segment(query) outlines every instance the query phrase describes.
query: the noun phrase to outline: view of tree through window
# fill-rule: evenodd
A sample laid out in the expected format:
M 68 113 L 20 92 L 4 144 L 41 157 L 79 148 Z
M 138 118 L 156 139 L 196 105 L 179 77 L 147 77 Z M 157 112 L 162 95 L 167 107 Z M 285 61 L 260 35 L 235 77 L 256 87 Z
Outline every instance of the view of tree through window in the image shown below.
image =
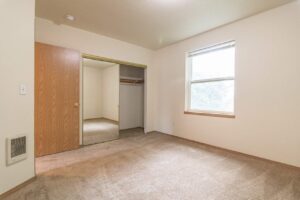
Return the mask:
M 234 81 L 235 49 L 235 42 L 229 42 L 208 48 L 189 53 L 188 80 L 189 88 L 188 97 L 188 110 L 193 111 L 208 111 L 217 112 L 234 113 Z

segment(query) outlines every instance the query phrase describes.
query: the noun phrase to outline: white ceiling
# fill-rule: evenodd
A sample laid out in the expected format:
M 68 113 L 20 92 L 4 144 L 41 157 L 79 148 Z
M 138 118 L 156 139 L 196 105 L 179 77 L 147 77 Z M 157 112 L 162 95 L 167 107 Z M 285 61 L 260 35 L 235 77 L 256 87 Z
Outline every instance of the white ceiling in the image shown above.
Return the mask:
M 294 0 L 36 0 L 36 16 L 54 21 L 55 23 L 64 24 L 79 28 L 124 41 L 148 48 L 153 49 L 158 49 L 176 42 L 220 26 L 258 13 L 292 1 Z M 63 18 L 67 13 L 75 16 L 76 20 L 72 22 Z
M 100 68 L 101 69 L 109 67 L 115 65 L 115 63 L 106 62 L 100 61 L 89 59 L 84 58 L 83 61 L 83 66 L 88 67 Z

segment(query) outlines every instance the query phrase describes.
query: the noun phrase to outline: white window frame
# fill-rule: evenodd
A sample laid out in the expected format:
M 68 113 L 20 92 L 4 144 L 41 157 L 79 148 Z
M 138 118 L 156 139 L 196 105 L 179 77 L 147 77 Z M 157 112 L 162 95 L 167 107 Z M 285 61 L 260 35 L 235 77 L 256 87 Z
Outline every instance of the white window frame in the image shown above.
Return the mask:
M 217 44 L 203 48 L 202 48 L 198 50 L 192 51 L 186 54 L 186 81 L 185 108 L 185 114 L 195 114 L 211 116 L 224 117 L 234 118 L 235 108 L 235 75 L 230 77 L 222 77 L 207 79 L 192 80 L 192 67 L 191 58 L 196 55 L 205 54 L 209 52 L 216 51 L 220 50 L 234 47 L 236 50 L 236 42 L 233 40 Z M 216 82 L 221 81 L 225 81 L 228 80 L 232 80 L 234 81 L 234 85 L 233 112 L 215 111 L 209 110 L 205 110 L 191 109 L 191 88 L 192 84 L 199 83 Z M 234 69 L 235 67 L 235 62 L 234 64 Z

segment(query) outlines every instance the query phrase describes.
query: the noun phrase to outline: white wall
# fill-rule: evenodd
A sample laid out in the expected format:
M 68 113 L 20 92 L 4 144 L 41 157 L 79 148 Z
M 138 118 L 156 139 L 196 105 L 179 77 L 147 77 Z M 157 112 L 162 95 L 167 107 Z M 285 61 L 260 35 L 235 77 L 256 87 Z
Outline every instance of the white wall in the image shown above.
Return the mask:
M 146 99 L 146 122 L 145 126 L 146 132 L 154 130 L 153 128 L 154 120 L 153 122 L 154 111 L 153 107 L 155 103 L 156 77 L 156 70 L 152 66 L 152 59 L 153 51 L 134 45 L 121 41 L 89 32 L 79 29 L 68 26 L 55 24 L 50 21 L 39 18 L 36 18 L 35 40 L 40 42 L 76 49 L 84 53 L 106 57 L 126 61 L 138 63 L 148 65 L 147 69 L 146 76 L 147 83 L 145 87 Z
M 0 0 L 0 22 L 1 26 L 0 49 L 0 89 L 1 93 L 0 100 L 0 195 L 34 176 L 34 88 L 34 18 L 35 0 L 22 1 L 16 0 Z M 28 137 L 28 159 L 8 167 L 6 165 L 6 161 L 5 138 L 15 136 L 19 134 L 26 134 Z M 28 94 L 20 97 L 18 89 L 20 83 L 26 84 L 28 88 Z
M 99 118 L 103 117 L 102 110 L 102 68 L 84 66 L 83 69 L 83 119 L 88 119 Z
M 102 116 L 105 118 L 110 119 L 115 121 L 119 121 L 119 65 L 115 65 L 103 69 L 102 72 Z
M 159 71 L 157 111 L 156 120 L 156 130 L 197 141 L 281 162 L 300 167 L 300 92 L 300 61 L 299 57 L 300 47 L 300 2 L 296 1 L 281 7 L 235 23 L 214 30 L 162 49 L 155 53 L 154 65 Z M 184 115 L 185 85 L 185 53 L 209 45 L 234 39 L 236 41 L 236 100 L 235 109 L 236 119 L 217 118 L 204 116 Z

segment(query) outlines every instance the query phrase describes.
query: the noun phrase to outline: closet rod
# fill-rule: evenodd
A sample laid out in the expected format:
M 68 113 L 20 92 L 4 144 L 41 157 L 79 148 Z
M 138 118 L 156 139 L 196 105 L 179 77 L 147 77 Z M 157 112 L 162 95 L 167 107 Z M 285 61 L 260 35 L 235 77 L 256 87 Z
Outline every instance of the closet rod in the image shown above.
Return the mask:
M 144 80 L 140 80 L 128 79 L 121 78 L 120 81 L 122 83 L 129 83 L 140 84 L 144 83 Z

